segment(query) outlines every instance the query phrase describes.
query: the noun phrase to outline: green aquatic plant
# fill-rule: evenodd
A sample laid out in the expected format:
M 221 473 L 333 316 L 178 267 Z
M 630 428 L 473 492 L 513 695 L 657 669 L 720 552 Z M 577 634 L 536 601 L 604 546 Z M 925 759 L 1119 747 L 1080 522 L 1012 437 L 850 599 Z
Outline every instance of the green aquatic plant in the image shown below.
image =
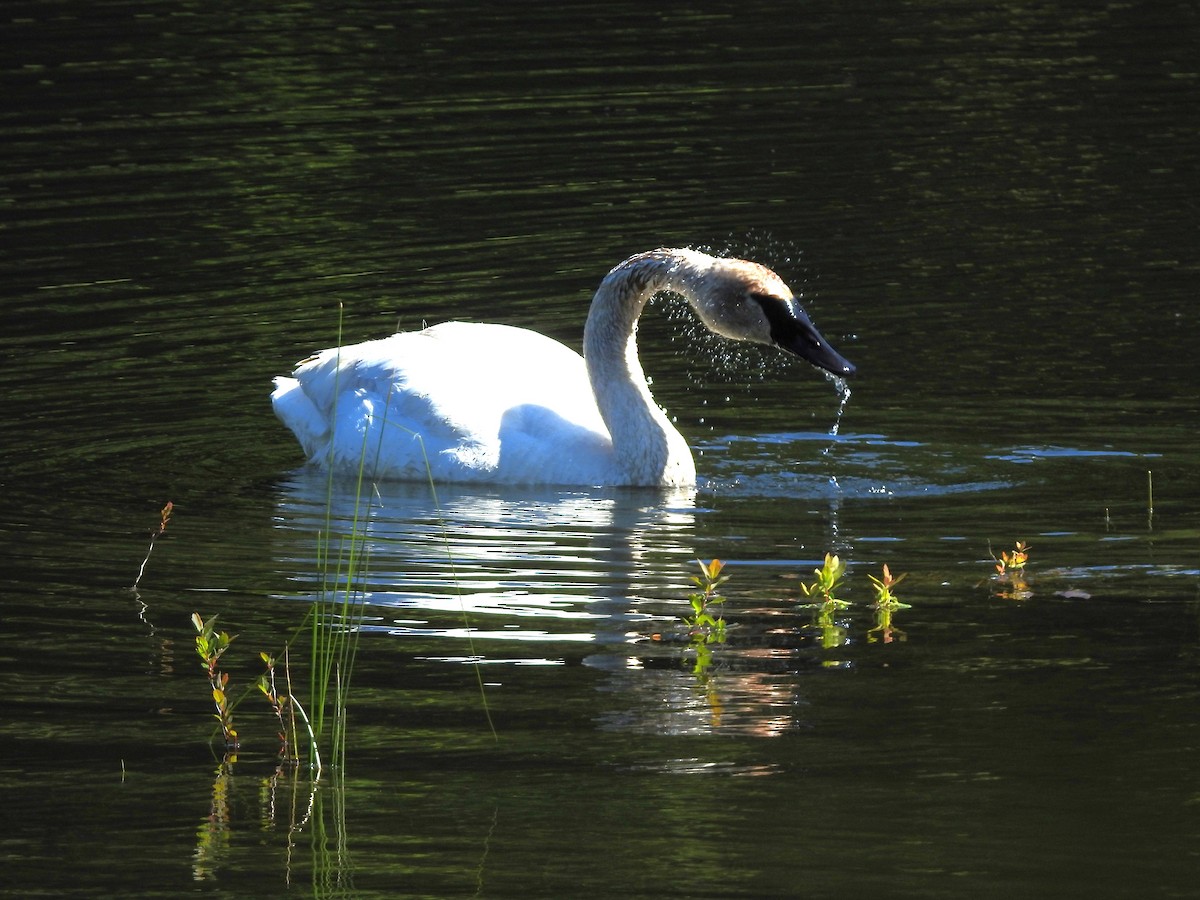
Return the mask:
M 197 613 L 193 613 L 191 620 L 196 632 L 195 647 L 207 676 L 215 708 L 214 717 L 218 719 L 227 751 L 240 747 L 240 736 L 234 724 L 233 712 L 236 706 L 254 688 L 249 688 L 238 701 L 231 701 L 229 693 L 229 675 L 219 667 L 221 659 L 237 636 L 216 629 L 217 615 L 206 620 Z M 304 708 L 292 692 L 289 659 L 291 640 L 283 649 L 287 690 L 281 693 L 276 684 L 276 658 L 265 652 L 259 654 L 266 668 L 265 673 L 258 678 L 254 685 L 267 700 L 279 723 L 280 759 L 287 762 L 298 762 L 298 748 L 296 714 L 300 717 L 310 744 L 310 754 L 314 761 L 314 767 L 319 774 L 321 767 L 321 759 L 316 737 Z M 230 755 L 230 762 L 236 762 L 236 756 Z
M 723 618 L 714 614 L 713 608 L 725 602 L 725 598 L 717 592 L 718 587 L 729 579 L 721 574 L 725 564 L 720 559 L 714 559 L 707 563 L 697 560 L 701 574 L 690 579 L 700 590 L 689 595 L 688 599 L 693 611 L 693 615 L 684 619 L 693 638 L 700 636 L 704 643 L 719 643 L 725 640 L 726 624 Z
M 726 624 L 722 616 L 714 614 L 714 608 L 726 601 L 718 592 L 718 588 L 729 579 L 721 574 L 725 565 L 720 559 L 714 559 L 707 563 L 697 559 L 701 574 L 690 579 L 699 590 L 688 595 L 688 599 L 694 614 L 684 619 L 689 631 L 690 646 L 697 656 L 693 667 L 694 674 L 701 675 L 711 666 L 713 658 L 711 645 L 723 643 L 726 637 Z
M 868 575 L 876 594 L 873 605 L 877 608 L 889 608 L 893 609 L 910 608 L 908 604 L 900 603 L 891 590 L 907 577 L 907 573 L 896 576 L 892 575 L 886 563 L 882 567 L 882 578 L 877 578 L 872 575 Z
M 309 736 L 309 762 L 319 777 L 322 766 L 320 749 L 328 730 L 328 755 L 331 765 L 338 768 L 344 763 L 347 733 L 346 720 L 350 684 L 358 647 L 359 628 L 365 596 L 364 584 L 369 560 L 366 535 L 371 509 L 370 501 L 363 502 L 364 491 L 370 486 L 366 471 L 369 429 L 364 429 L 355 483 L 354 506 L 349 535 L 340 538 L 335 552 L 330 544 L 333 527 L 334 467 L 331 459 L 327 467 L 325 523 L 317 538 L 317 566 L 321 577 L 317 602 L 309 609 L 306 628 L 309 639 L 309 683 L 308 700 L 311 719 L 293 697 L 292 703 L 304 719 Z M 337 346 L 342 347 L 344 306 L 339 304 Z M 341 373 L 340 359 L 335 365 L 334 398 L 341 396 L 337 380 Z M 337 422 L 336 401 L 331 417 Z M 389 404 L 385 404 L 383 432 Z
M 1013 552 L 1002 551 L 999 560 L 994 560 L 997 573 L 1002 576 L 1007 575 L 1024 570 L 1029 557 L 1028 553 L 1030 546 L 1021 541 L 1016 541 Z
M 910 604 L 900 602 L 893 592 L 893 588 L 907 577 L 907 573 L 893 577 L 888 566 L 884 564 L 882 568 L 882 577 L 868 576 L 875 591 L 875 596 L 872 606 L 875 616 L 875 626 L 867 631 L 867 638 L 869 642 L 881 641 L 887 643 L 906 640 L 906 633 L 893 625 L 892 617 L 897 610 L 911 608 Z
M 281 694 L 276 685 L 276 659 L 266 652 L 260 652 L 260 657 L 265 667 L 265 672 L 259 676 L 256 684 L 259 690 L 265 697 L 278 721 L 279 729 L 277 736 L 280 742 L 279 756 L 281 760 L 294 763 L 299 761 L 295 713 L 297 706 L 291 693 L 290 682 L 290 667 L 288 663 L 288 648 L 284 647 L 284 670 L 288 687 L 286 692 Z
M 1004 587 L 996 594 L 1006 599 L 1023 600 L 1033 595 L 1029 588 L 1025 570 L 1029 559 L 1030 546 L 1019 540 L 1015 542 L 1012 552 L 1002 551 L 999 560 L 992 556 L 995 570 L 994 581 Z
M 361 487 L 360 483 L 350 535 L 340 539 L 336 555 L 331 556 L 327 529 L 318 539 L 318 566 L 321 572 L 321 588 L 317 602 L 309 611 L 309 707 L 312 711 L 310 751 L 310 763 L 320 772 L 320 747 L 328 734 L 329 759 L 333 766 L 344 764 L 347 734 L 346 715 L 351 679 L 358 647 L 359 629 L 365 593 L 360 587 L 366 571 L 365 538 L 364 530 L 367 513 L 360 505 Z
M 212 697 L 216 710 L 214 716 L 219 723 L 227 749 L 236 749 L 239 745 L 238 734 L 233 721 L 233 708 L 228 695 L 229 674 L 219 668 L 219 661 L 235 638 L 224 631 L 218 632 L 215 627 L 217 616 L 212 616 L 206 621 L 197 613 L 193 613 L 191 620 L 196 630 L 195 647 L 209 681 Z
M 816 598 L 814 602 L 800 606 L 815 611 L 814 627 L 820 630 L 822 648 L 831 649 L 845 644 L 848 639 L 848 630 L 834 619 L 835 615 L 851 606 L 850 602 L 838 598 L 835 593 L 840 587 L 846 572 L 846 564 L 836 555 L 827 553 L 820 568 L 814 570 L 816 580 L 811 584 L 801 583 L 801 589 L 807 597 Z M 825 665 L 836 664 L 827 660 Z
M 811 584 L 801 583 L 801 588 L 805 596 L 816 598 L 815 602 L 803 605 L 803 608 L 811 608 L 817 610 L 819 617 L 830 617 L 834 614 L 849 607 L 851 603 L 835 596 L 835 592 L 839 589 L 846 572 L 846 563 L 836 555 L 827 553 L 820 568 L 814 570 L 816 580 Z

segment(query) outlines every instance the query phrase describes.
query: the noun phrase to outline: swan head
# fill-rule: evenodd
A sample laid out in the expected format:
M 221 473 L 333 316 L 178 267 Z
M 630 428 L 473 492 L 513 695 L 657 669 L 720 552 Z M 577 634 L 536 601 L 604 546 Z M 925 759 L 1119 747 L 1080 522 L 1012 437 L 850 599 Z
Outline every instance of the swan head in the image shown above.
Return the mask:
M 747 260 L 711 258 L 711 265 L 704 269 L 693 289 L 693 304 L 704 323 L 711 331 L 731 339 L 773 345 L 837 376 L 847 376 L 855 373 L 855 366 L 839 354 L 813 324 L 785 282 L 769 268 Z

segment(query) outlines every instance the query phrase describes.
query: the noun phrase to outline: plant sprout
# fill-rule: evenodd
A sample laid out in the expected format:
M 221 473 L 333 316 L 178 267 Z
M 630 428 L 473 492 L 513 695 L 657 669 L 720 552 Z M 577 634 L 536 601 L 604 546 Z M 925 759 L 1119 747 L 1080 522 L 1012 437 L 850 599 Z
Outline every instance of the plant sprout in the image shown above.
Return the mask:
M 296 726 L 294 713 L 289 716 L 289 721 L 285 722 L 284 716 L 285 710 L 292 714 L 295 708 L 290 691 L 281 695 L 277 690 L 275 676 L 276 659 L 266 652 L 260 652 L 260 657 L 264 664 L 265 672 L 257 679 L 257 687 L 267 700 L 279 723 L 280 758 L 289 762 L 298 762 L 296 739 Z M 287 661 L 288 652 L 285 647 L 285 670 L 290 672 Z M 290 685 L 290 674 L 288 680 Z
M 1030 546 L 1021 541 L 1016 541 L 1012 552 L 1002 551 L 1000 559 L 995 561 L 995 581 L 1009 586 L 1009 590 L 999 592 L 999 596 L 1009 599 L 1023 600 L 1033 595 L 1028 587 L 1025 570 L 1029 557 Z
M 910 608 L 909 604 L 901 603 L 892 592 L 892 588 L 906 578 L 908 573 L 893 577 L 886 563 L 882 568 L 882 578 L 877 578 L 872 575 L 868 575 L 876 593 L 874 604 L 875 608 L 886 608 L 893 609 Z
M 826 553 L 822 567 L 814 570 L 816 581 L 811 584 L 800 583 L 805 596 L 818 598 L 816 602 L 804 606 L 817 609 L 821 617 L 830 617 L 833 613 L 847 608 L 852 604 L 836 597 L 834 593 L 838 588 L 846 572 L 846 564 L 837 555 Z
M 835 596 L 835 591 L 839 588 L 846 571 L 846 564 L 837 555 L 826 553 L 821 568 L 813 570 L 817 580 L 811 584 L 800 583 L 805 596 L 817 598 L 816 602 L 805 604 L 801 608 L 810 608 L 816 612 L 815 626 L 821 630 L 821 646 L 825 649 L 832 649 L 846 643 L 848 639 L 848 630 L 834 620 L 834 614 L 848 608 L 851 604 Z M 834 665 L 839 664 L 828 660 L 823 665 Z
M 707 563 L 697 560 L 701 572 L 700 576 L 693 576 L 691 580 L 700 590 L 688 596 L 694 615 L 684 619 L 693 637 L 701 636 L 704 643 L 722 642 L 725 637 L 725 623 L 723 618 L 714 615 L 710 607 L 724 603 L 725 598 L 717 592 L 717 588 L 729 578 L 720 574 L 725 565 L 719 558 Z
M 1003 576 L 1014 572 L 1022 572 L 1028 560 L 1028 551 L 1032 548 L 1021 541 L 1016 541 L 1014 549 L 1011 553 L 1002 550 L 1000 559 L 996 561 L 996 570 L 999 576 Z
M 215 627 L 217 616 L 212 616 L 207 622 L 197 613 L 193 613 L 191 620 L 197 632 L 195 641 L 197 653 L 200 657 L 209 680 L 216 712 L 214 716 L 219 722 L 227 748 L 234 749 L 238 747 L 238 734 L 233 724 L 232 707 L 227 696 L 228 673 L 220 671 L 218 667 L 220 659 L 236 636 L 231 636 L 226 632 L 216 632 Z
M 729 578 L 720 574 L 725 565 L 719 558 L 707 563 L 697 560 L 701 575 L 691 577 L 698 590 L 688 596 L 693 612 L 692 617 L 685 617 L 684 623 L 688 626 L 692 649 L 696 652 L 696 661 L 692 671 L 699 676 L 706 672 L 712 662 L 712 648 L 708 645 L 725 642 L 726 624 L 723 618 L 714 614 L 712 608 L 724 602 L 725 598 L 716 591 Z
M 876 594 L 873 606 L 876 616 L 876 625 L 867 632 L 867 638 L 869 642 L 881 641 L 886 644 L 897 640 L 906 641 L 906 633 L 892 624 L 892 615 L 896 610 L 911 608 L 910 604 L 899 602 L 892 589 L 906 577 L 906 573 L 893 577 L 888 566 L 884 564 L 882 568 L 882 577 L 869 576 Z

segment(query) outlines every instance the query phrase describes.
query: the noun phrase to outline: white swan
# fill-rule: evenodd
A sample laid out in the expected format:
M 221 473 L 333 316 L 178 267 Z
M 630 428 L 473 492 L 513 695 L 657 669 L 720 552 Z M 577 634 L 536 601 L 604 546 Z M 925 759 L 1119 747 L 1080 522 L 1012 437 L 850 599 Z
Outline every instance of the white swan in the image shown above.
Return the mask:
M 768 268 L 744 260 L 714 257 L 691 249 L 661 249 L 632 256 L 609 272 L 593 297 L 584 332 L 584 356 L 539 333 L 506 325 L 452 322 L 346 347 L 328 349 L 299 364 L 292 377 L 276 377 L 272 401 L 276 414 L 295 434 L 310 461 L 350 474 L 362 469 L 369 477 L 475 483 L 610 486 L 692 486 L 696 466 L 686 441 L 653 400 L 636 352 L 636 325 L 645 304 L 658 291 L 673 291 L 687 298 L 710 330 L 727 337 L 777 346 L 839 376 L 855 370 L 816 330 L 784 282 Z

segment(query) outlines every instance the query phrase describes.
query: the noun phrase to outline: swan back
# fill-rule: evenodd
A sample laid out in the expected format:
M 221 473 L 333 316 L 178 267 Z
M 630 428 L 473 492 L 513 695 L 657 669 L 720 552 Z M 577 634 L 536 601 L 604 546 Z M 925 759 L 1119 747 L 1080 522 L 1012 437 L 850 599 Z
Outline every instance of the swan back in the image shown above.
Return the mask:
M 579 354 L 541 334 L 512 326 L 450 321 L 421 330 L 323 351 L 299 364 L 291 377 L 276 377 L 272 401 L 276 414 L 295 434 L 310 461 L 354 474 L 361 465 L 368 476 L 394 479 L 494 483 L 572 483 L 586 470 L 595 483 L 604 483 L 611 454 L 609 437 L 593 400 L 585 366 Z

